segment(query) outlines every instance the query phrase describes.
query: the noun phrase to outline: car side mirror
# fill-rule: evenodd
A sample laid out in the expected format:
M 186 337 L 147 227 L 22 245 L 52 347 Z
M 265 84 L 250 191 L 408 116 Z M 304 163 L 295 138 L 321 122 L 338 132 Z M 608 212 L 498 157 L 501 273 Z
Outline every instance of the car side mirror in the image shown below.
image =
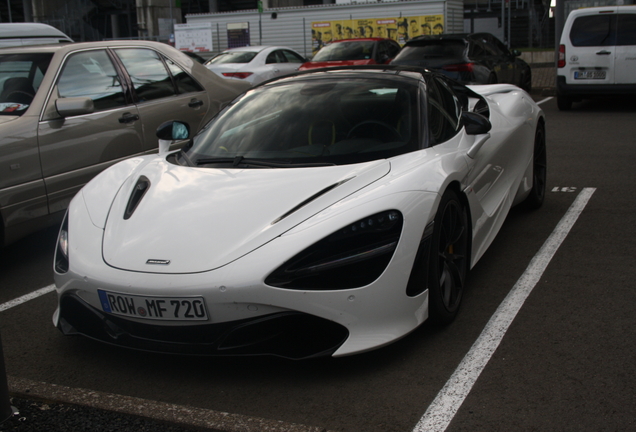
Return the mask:
M 189 126 L 186 122 L 176 121 L 173 120 L 162 123 L 157 129 L 156 134 L 159 140 L 159 155 L 167 154 L 170 150 L 170 146 L 176 141 L 188 139 L 190 136 L 190 130 Z
M 473 112 L 466 111 L 462 113 L 462 122 L 465 128 L 467 134 L 475 136 L 475 140 L 471 147 L 467 152 L 467 156 L 474 160 L 476 155 L 485 142 L 490 138 L 490 134 L 488 132 L 491 130 L 492 126 L 491 122 L 483 115 Z
M 55 102 L 55 106 L 58 113 L 61 117 L 66 117 L 79 115 L 90 114 L 94 112 L 94 105 L 93 100 L 88 97 L 66 97 L 64 98 L 58 98 Z
M 512 55 L 516 57 L 521 56 L 522 53 L 518 50 L 516 49 L 514 49 L 511 51 Z
M 480 114 L 473 112 L 468 111 L 464 111 L 461 116 L 462 122 L 465 127 L 467 134 L 472 135 L 479 135 L 488 133 L 491 130 L 492 126 L 491 122 L 484 116 Z

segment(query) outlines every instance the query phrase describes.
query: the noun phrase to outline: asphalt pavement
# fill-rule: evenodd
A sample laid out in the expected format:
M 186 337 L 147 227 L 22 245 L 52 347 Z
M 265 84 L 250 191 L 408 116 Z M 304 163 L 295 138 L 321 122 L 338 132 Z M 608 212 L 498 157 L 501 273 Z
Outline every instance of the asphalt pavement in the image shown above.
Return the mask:
M 327 432 L 326 429 L 312 427 L 207 410 L 199 409 L 81 389 L 74 389 L 16 378 L 8 377 L 10 401 L 18 413 L 0 425 L 0 431 L 33 432 L 63 432 L 67 431 L 100 432 L 114 431 L 121 432 L 138 432 L 151 431 L 155 432 L 220 431 L 227 432 L 250 431 Z M 543 64 L 532 69 L 532 94 L 537 99 L 555 95 L 556 67 L 547 67 Z

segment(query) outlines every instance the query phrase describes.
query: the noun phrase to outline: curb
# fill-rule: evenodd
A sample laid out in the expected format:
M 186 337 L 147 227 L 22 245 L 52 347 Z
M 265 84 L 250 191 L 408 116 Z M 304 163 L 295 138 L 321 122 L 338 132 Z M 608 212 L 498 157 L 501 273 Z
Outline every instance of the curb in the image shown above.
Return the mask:
M 136 416 L 186 427 L 190 427 L 211 432 L 329 432 L 324 428 L 253 417 L 167 403 L 91 390 L 67 387 L 8 376 L 9 393 L 13 396 L 23 399 L 44 401 L 95 408 L 116 413 Z

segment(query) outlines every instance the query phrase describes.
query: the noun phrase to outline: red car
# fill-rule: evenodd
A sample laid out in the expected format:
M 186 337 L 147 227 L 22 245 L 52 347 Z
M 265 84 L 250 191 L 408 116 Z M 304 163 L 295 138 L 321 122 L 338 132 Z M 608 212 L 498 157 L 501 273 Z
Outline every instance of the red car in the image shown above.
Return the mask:
M 395 57 L 400 50 L 400 46 L 396 41 L 386 38 L 359 38 L 357 39 L 346 39 L 334 41 L 325 46 L 314 56 L 312 60 L 303 64 L 298 70 L 304 70 L 325 67 L 352 65 L 388 64 Z

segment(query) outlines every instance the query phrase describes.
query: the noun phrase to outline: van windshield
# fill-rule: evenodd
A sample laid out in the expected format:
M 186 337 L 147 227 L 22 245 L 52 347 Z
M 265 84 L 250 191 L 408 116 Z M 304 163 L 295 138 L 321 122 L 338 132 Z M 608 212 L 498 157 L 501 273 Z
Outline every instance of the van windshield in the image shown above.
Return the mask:
M 45 73 L 49 65 L 53 54 L 41 53 L 34 54 L 12 54 L 0 55 L 0 115 L 21 115 L 27 110 L 40 86 Z

